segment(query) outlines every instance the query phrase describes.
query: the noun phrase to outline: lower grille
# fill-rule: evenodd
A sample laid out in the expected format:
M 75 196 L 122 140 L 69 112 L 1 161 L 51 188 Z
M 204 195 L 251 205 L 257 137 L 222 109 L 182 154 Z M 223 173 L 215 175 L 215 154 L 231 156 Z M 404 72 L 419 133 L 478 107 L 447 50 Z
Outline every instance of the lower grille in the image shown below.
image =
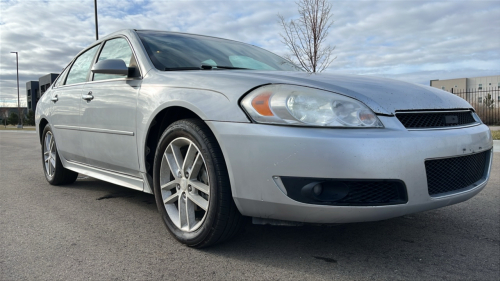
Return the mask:
M 428 189 L 429 195 L 434 196 L 441 195 L 445 193 L 454 192 L 470 187 L 472 185 L 482 181 L 486 174 L 490 160 L 491 151 L 489 150 L 480 153 L 464 156 L 450 158 L 430 160 L 425 161 Z
M 405 184 L 399 180 L 364 180 L 309 178 L 288 177 L 280 177 L 287 192 L 287 196 L 294 200 L 304 203 L 324 205 L 351 206 L 363 206 L 386 205 L 403 204 L 407 202 L 407 194 Z M 321 191 L 315 193 L 314 186 L 321 185 Z
M 409 129 L 438 128 L 444 127 L 463 126 L 476 123 L 471 111 L 462 111 L 448 112 L 450 111 L 443 112 L 436 111 L 432 112 L 404 112 L 396 113 L 396 116 L 399 120 L 405 127 Z
M 398 191 L 398 184 L 395 182 L 369 181 L 365 182 L 361 181 L 354 181 L 350 182 L 345 182 L 349 188 L 349 192 L 346 197 L 345 197 L 337 202 L 350 204 L 363 203 L 369 204 L 372 203 L 377 203 L 377 204 L 393 202 L 399 200 L 400 198 Z

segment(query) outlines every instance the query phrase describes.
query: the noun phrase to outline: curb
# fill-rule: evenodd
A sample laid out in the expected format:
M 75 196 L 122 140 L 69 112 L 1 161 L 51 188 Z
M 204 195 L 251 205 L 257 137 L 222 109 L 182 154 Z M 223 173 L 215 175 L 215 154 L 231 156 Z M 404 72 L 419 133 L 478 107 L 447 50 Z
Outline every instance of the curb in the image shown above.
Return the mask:
M 493 152 L 500 152 L 500 140 L 493 140 Z

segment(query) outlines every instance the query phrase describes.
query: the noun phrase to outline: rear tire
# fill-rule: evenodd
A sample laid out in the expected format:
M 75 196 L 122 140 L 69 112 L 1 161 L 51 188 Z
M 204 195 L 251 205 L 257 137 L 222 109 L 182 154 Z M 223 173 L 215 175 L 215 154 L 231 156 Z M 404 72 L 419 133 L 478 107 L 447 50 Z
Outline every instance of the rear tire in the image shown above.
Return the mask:
M 74 172 L 63 167 L 58 154 L 55 139 L 51 128 L 49 124 L 47 124 L 44 129 L 42 135 L 42 159 L 44 174 L 47 181 L 52 185 L 61 185 L 70 184 L 76 181 L 78 173 Z
M 204 122 L 198 119 L 186 119 L 172 123 L 161 136 L 156 152 L 153 168 L 153 178 L 155 198 L 161 216 L 168 230 L 178 241 L 191 247 L 200 248 L 223 242 L 235 236 L 244 226 L 244 218 L 239 212 L 232 197 L 228 174 L 222 152 L 212 132 Z

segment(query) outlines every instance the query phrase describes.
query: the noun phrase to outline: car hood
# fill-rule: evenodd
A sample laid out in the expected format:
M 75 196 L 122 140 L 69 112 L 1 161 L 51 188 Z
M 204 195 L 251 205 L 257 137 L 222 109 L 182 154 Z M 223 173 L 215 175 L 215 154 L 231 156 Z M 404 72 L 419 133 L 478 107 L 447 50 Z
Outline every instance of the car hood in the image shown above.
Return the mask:
M 369 106 L 376 113 L 381 114 L 392 115 L 399 110 L 457 109 L 463 109 L 472 108 L 470 104 L 461 98 L 445 91 L 427 86 L 390 79 L 365 76 L 345 75 L 318 73 L 271 71 L 227 70 L 213 70 L 211 71 L 198 71 L 188 74 L 191 79 L 185 76 L 182 80 L 183 85 L 192 84 L 202 88 L 220 92 L 227 96 L 231 100 L 238 100 L 251 89 L 262 85 L 282 83 L 316 88 L 340 94 L 354 98 Z M 168 72 L 162 73 L 169 76 Z

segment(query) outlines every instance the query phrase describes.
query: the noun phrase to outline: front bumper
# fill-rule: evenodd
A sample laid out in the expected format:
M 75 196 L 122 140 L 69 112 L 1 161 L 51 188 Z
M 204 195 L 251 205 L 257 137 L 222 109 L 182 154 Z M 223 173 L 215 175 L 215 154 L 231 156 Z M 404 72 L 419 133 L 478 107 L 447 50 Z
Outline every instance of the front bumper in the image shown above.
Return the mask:
M 403 127 L 396 118 L 379 116 L 386 128 L 380 129 L 352 129 L 308 128 L 208 121 L 222 149 L 227 165 L 231 183 L 233 197 L 240 212 L 246 216 L 314 223 L 339 223 L 381 220 L 455 204 L 469 199 L 481 191 L 486 185 L 491 165 L 491 156 L 486 179 L 478 185 L 467 190 L 439 197 L 431 197 L 428 193 L 424 160 L 465 155 L 490 150 L 493 143 L 488 127 L 484 125 L 455 129 L 410 131 Z M 406 184 L 408 200 L 406 204 L 379 206 L 328 206 L 302 203 L 291 199 L 279 188 L 275 178 L 284 176 L 294 177 L 349 179 L 388 179 L 401 180 Z

